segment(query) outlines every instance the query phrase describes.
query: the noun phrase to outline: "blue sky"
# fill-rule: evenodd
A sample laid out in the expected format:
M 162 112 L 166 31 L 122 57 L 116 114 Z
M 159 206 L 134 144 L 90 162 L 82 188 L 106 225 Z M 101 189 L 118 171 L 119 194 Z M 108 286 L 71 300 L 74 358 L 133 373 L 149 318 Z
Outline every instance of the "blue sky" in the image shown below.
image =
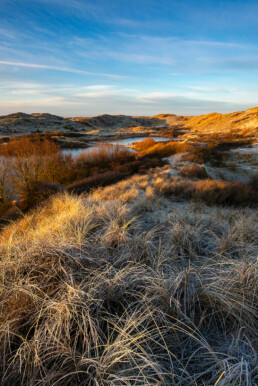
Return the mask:
M 217 111 L 224 113 L 258 106 L 258 2 L 251 0 L 201 0 L 197 1 L 149 0 L 0 0 L 0 115 L 18 111 L 28 112 L 48 112 L 65 116 L 91 116 L 105 113 L 116 114 L 151 115 L 162 113 L 193 115 Z

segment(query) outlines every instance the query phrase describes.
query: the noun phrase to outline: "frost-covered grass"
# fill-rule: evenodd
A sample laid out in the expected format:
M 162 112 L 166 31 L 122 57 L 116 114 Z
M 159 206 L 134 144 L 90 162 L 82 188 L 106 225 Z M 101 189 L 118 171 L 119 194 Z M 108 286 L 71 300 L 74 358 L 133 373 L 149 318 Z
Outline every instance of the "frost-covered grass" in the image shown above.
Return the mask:
M 100 188 L 87 195 L 78 197 L 65 194 L 55 196 L 43 206 L 4 228 L 0 236 L 1 265 L 0 288 L 0 366 L 2 385 L 214 385 L 257 385 L 256 359 L 257 263 L 257 221 L 255 209 L 207 206 L 202 202 L 184 201 L 176 202 L 173 195 L 168 194 L 170 181 L 167 177 L 153 174 L 134 177 L 105 188 Z

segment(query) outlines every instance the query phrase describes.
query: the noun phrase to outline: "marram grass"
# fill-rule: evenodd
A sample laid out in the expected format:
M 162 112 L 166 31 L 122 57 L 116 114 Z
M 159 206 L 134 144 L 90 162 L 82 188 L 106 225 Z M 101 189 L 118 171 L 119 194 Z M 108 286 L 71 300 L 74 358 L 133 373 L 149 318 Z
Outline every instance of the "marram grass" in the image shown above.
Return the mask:
M 0 288 L 0 368 L 2 385 L 229 385 L 254 385 L 258 383 L 256 350 L 257 274 L 257 232 L 255 211 L 250 208 L 208 207 L 200 202 L 175 202 L 167 194 L 166 182 L 162 177 L 137 176 L 104 189 L 99 189 L 86 196 L 59 195 L 22 219 L 5 227 L 0 236 L 1 265 Z

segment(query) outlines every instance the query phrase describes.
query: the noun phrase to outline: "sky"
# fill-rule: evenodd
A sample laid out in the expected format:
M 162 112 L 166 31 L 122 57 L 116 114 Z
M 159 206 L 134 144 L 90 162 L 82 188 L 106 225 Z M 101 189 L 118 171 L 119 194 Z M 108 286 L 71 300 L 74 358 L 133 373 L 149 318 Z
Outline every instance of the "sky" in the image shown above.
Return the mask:
M 21 111 L 26 113 L 47 112 L 63 116 L 92 116 L 102 114 L 152 115 L 160 113 L 168 113 L 180 115 L 196 115 L 214 112 L 224 113 L 247 109 L 258 105 L 258 2 L 253 0 L 96 0 L 0 0 L 0 115 Z

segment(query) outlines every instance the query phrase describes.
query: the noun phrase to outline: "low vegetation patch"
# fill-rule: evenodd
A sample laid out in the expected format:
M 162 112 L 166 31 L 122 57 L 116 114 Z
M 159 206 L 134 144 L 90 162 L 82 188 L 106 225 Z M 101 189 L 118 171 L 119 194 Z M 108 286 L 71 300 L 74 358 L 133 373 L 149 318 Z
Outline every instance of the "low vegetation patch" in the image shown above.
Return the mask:
M 84 197 L 61 194 L 51 199 L 47 204 L 5 228 L 0 235 L 0 358 L 0 381 L 2 385 L 144 385 L 231 385 L 250 386 L 257 384 L 255 345 L 257 323 L 256 315 L 257 297 L 257 265 L 256 261 L 257 241 L 255 216 L 250 209 L 209 208 L 204 205 L 195 206 L 187 204 L 183 207 L 164 197 L 160 200 L 153 189 L 162 181 L 146 176 L 136 176 L 108 187 L 101 188 Z
M 63 155 L 59 147 L 52 142 L 47 140 L 41 141 L 39 139 L 32 141 L 27 138 L 20 140 L 12 140 L 7 144 L 0 146 L 0 168 L 2 173 L 0 178 L 1 192 L 0 191 L 2 200 L 7 200 L 16 197 L 22 198 L 25 195 L 29 194 L 32 184 L 36 182 L 63 183 L 66 179 L 71 167 L 71 157 Z
M 254 175 L 251 179 L 251 186 L 257 193 L 258 191 L 258 175 Z
M 81 153 L 78 157 L 64 156 L 58 146 L 43 136 L 1 144 L 0 166 L 0 384 L 4 386 L 16 385 L 59 386 L 184 385 L 253 386 L 258 383 L 257 368 L 257 218 L 254 210 L 258 205 L 257 178 L 247 185 L 239 183 L 208 179 L 205 167 L 200 165 L 182 166 L 179 178 L 173 175 L 161 159 L 178 153 L 187 153 L 180 159 L 202 164 L 208 162 L 223 164 L 228 155 L 216 145 L 196 146 L 171 141 L 158 143 L 151 138 L 135 144 L 136 153 L 120 147 L 101 143 L 90 152 Z
M 67 186 L 67 188 L 68 192 L 72 192 L 78 194 L 85 193 L 83 192 L 88 192 L 93 188 L 95 188 L 99 186 L 104 186 L 112 184 L 128 176 L 128 173 L 116 170 L 111 170 L 103 173 L 97 173 L 82 180 L 74 182 L 74 183 Z
M 110 164 L 118 163 L 121 161 L 127 161 L 135 158 L 134 154 L 124 147 L 124 148 L 118 145 L 107 144 L 103 143 L 98 143 L 95 147 L 91 149 L 87 152 L 82 152 L 77 156 L 76 161 L 77 164 L 83 164 L 88 165 L 91 167 L 105 167 Z
M 5 201 L 7 202 L 2 203 L 4 202 L 0 203 L 0 218 L 5 215 L 8 210 L 12 207 L 12 205 L 10 201 Z
M 188 166 L 182 167 L 180 171 L 180 175 L 184 177 L 191 178 L 204 179 L 208 177 L 208 175 L 206 170 L 204 167 L 196 166 L 198 165 L 194 165 L 192 166 Z
M 165 157 L 173 155 L 178 153 L 182 153 L 187 152 L 192 150 L 193 146 L 189 145 L 185 143 L 171 142 L 159 142 L 154 144 L 151 140 L 147 139 L 145 140 L 140 142 L 134 145 L 134 148 L 139 151 L 140 156 L 162 157 Z
M 49 196 L 67 188 L 69 191 L 73 191 L 78 193 L 87 192 L 94 187 L 105 186 L 125 178 L 136 173 L 146 173 L 152 168 L 163 165 L 165 163 L 159 158 L 140 157 L 135 153 L 118 145 L 113 145 L 100 143 L 89 152 L 83 152 L 74 159 L 69 155 L 64 155 L 56 144 L 48 140 L 40 140 L 37 135 L 33 140 L 28 138 L 17 140 L 13 140 L 0 148 L 0 201 L 2 204 L 2 209 L 0 212 L 0 217 L 5 216 L 9 208 L 8 203 L 14 199 L 18 200 L 16 206 L 21 215 L 28 210 L 46 200 Z M 17 217 L 17 210 L 13 211 Z
M 228 147 L 223 148 L 220 143 L 214 142 L 199 146 L 181 142 L 169 141 L 171 142 L 155 142 L 153 139 L 149 138 L 135 144 L 134 143 L 134 148 L 138 151 L 140 156 L 159 157 L 159 158 L 166 157 L 170 156 L 175 154 L 184 153 L 181 160 L 194 163 L 203 164 L 209 162 L 213 164 L 220 165 L 227 161 L 228 155 L 226 151 L 223 151 Z
M 147 138 L 143 140 L 134 144 L 134 148 L 138 151 L 140 152 L 145 151 L 156 144 L 157 142 L 152 138 Z
M 194 182 L 193 189 L 191 193 L 191 196 L 196 199 L 200 199 L 204 201 L 210 205 L 216 204 L 221 205 L 255 205 L 255 207 L 258 203 L 258 195 L 249 185 L 245 185 L 238 182 L 234 182 L 216 181 L 207 179 L 207 180 Z
M 165 194 L 172 194 L 187 199 L 191 199 L 204 201 L 207 205 L 237 205 L 244 206 L 248 205 L 253 206 L 257 206 L 258 202 L 258 193 L 249 185 L 245 185 L 238 182 L 230 182 L 207 179 L 200 181 L 194 181 L 177 178 L 173 178 L 170 180 L 163 180 L 161 179 L 154 183 L 154 186 L 160 191 Z

